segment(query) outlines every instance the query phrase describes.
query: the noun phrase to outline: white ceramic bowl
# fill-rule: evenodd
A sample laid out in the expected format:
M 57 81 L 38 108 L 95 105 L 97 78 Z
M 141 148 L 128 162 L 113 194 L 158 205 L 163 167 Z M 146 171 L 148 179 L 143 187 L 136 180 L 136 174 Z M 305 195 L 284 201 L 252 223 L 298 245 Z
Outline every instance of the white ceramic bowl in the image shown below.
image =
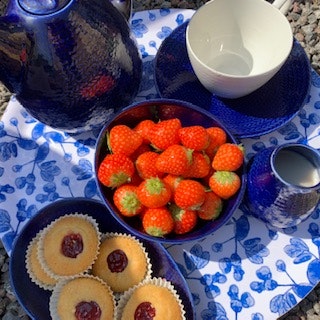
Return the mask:
M 238 98 L 254 91 L 263 85 L 275 75 L 287 59 L 292 49 L 293 39 L 291 26 L 284 14 L 273 5 L 264 0 L 211 0 L 197 10 L 191 19 L 186 31 L 186 45 L 191 64 L 197 77 L 205 88 L 218 96 L 226 98 Z

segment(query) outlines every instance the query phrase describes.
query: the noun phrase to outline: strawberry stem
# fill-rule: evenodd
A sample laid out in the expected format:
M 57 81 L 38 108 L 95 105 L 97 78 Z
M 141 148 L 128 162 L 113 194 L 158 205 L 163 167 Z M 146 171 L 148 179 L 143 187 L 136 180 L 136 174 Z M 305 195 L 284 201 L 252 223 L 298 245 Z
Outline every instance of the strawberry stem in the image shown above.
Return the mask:
M 146 180 L 146 188 L 149 194 L 156 195 L 161 194 L 165 186 L 163 182 L 160 178 L 156 177 L 157 178 L 151 178 Z
M 165 234 L 165 232 L 163 232 L 162 228 L 154 226 L 151 226 L 147 228 L 146 231 L 149 234 L 156 237 L 163 237 Z
M 234 183 L 232 182 L 236 179 L 234 173 L 229 171 L 216 171 L 214 174 L 214 175 L 218 182 L 224 185 L 229 184 L 227 185 Z
M 137 210 L 140 206 L 140 202 L 135 193 L 133 192 L 127 192 L 127 194 L 123 197 L 121 201 L 121 205 L 126 209 L 126 211 L 134 215 L 136 214 Z
M 124 172 L 119 172 L 117 173 L 112 175 L 111 179 L 110 180 L 110 184 L 111 188 L 115 188 L 118 187 L 123 184 L 126 183 L 130 182 L 130 177 Z

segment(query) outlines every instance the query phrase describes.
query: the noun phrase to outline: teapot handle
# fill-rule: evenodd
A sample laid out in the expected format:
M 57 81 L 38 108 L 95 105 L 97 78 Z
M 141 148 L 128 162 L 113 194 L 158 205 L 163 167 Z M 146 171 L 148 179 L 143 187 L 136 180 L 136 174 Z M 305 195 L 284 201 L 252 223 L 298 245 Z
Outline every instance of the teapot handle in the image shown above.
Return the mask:
M 130 0 L 109 0 L 124 16 L 128 22 L 130 22 L 132 11 L 132 1 Z

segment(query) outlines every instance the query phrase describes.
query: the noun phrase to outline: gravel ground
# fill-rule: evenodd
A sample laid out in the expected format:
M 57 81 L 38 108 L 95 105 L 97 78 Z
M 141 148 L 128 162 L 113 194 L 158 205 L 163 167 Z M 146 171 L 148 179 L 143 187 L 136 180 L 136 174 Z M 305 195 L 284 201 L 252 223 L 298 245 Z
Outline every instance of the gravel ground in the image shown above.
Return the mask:
M 305 49 L 313 68 L 320 74 L 320 0 L 294 0 L 292 7 L 287 16 L 291 24 L 293 32 L 296 38 Z M 29 319 L 17 301 L 10 287 L 8 269 L 9 263 L 9 259 L 0 241 L 0 319 L 7 320 Z M 320 285 L 318 285 L 309 295 L 287 314 L 277 320 L 320 320 Z M 177 8 L 196 9 L 202 5 L 206 1 L 192 0 L 134 0 L 134 10 L 139 11 L 147 9 L 158 8 L 162 7 L 169 8 Z M 8 102 L 10 94 L 4 87 L 0 85 L 0 117 Z M 0 0 L 0 16 L 6 6 L 8 0 Z

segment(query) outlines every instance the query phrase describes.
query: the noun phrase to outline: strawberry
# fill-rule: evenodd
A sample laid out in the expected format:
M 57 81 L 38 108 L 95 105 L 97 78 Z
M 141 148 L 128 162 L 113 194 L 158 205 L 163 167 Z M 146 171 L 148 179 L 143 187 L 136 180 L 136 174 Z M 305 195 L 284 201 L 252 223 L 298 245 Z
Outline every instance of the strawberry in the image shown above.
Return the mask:
M 229 143 L 225 143 L 219 147 L 213 159 L 212 164 L 213 169 L 217 170 L 218 171 L 235 171 L 240 168 L 243 163 L 244 159 L 244 156 L 243 147 L 235 144 Z
M 144 207 L 143 206 L 138 198 L 137 191 L 137 186 L 136 186 L 129 184 L 124 184 L 117 188 L 114 193 L 113 198 L 114 203 L 122 215 L 129 217 L 134 216 L 140 213 Z
M 174 220 L 169 210 L 165 207 L 160 207 L 156 208 L 148 208 L 143 212 L 142 219 L 142 223 L 143 227 L 147 234 L 158 237 L 162 237 L 172 232 L 174 228 Z
M 172 196 L 175 191 L 176 188 L 180 182 L 183 178 L 182 176 L 172 175 L 173 174 L 168 174 L 163 177 L 163 181 L 169 186 L 172 192 Z
M 130 180 L 130 184 L 133 185 L 137 186 L 140 185 L 140 184 L 143 180 L 138 173 L 136 169 L 133 175 Z
M 230 171 L 217 171 L 210 177 L 209 182 L 209 186 L 214 193 L 215 193 L 223 199 L 227 199 L 234 195 L 239 189 L 241 185 L 241 181 L 239 176 L 234 172 Z
M 171 213 L 174 220 L 174 233 L 179 234 L 184 234 L 192 230 L 196 225 L 198 216 L 197 217 L 197 212 L 193 210 L 186 210 L 182 209 L 173 203 L 171 206 L 170 204 L 169 210 Z
M 154 208 L 164 206 L 168 203 L 171 197 L 171 192 L 170 188 L 164 181 L 157 177 L 153 178 L 149 178 L 143 181 L 138 187 L 138 197 L 142 204 L 149 208 Z
M 178 185 L 175 190 L 174 195 L 174 200 L 175 204 L 183 209 L 190 210 L 197 210 L 201 206 L 205 199 L 205 189 L 203 185 L 199 182 L 195 180 L 189 179 L 183 179 Z
M 209 135 L 209 141 L 210 141 L 208 146 L 205 150 L 207 154 L 210 158 L 213 158 L 214 155 L 219 146 L 227 142 L 227 135 L 225 131 L 222 128 L 218 127 L 210 127 L 206 129 Z
M 198 126 L 194 125 L 196 126 L 182 127 L 179 131 L 179 137 L 182 144 L 183 145 L 188 148 L 194 150 L 199 151 L 203 150 L 209 145 L 209 141 L 210 137 L 207 131 L 204 127 L 197 125 Z
M 223 204 L 223 202 L 221 198 L 213 192 L 209 191 L 205 193 L 205 198 L 204 202 L 201 206 L 197 212 L 199 217 L 200 218 L 204 220 L 213 220 L 217 218 L 220 214 L 222 210 Z
M 139 156 L 140 155 L 144 153 L 145 152 L 151 151 L 152 150 L 150 145 L 148 144 L 143 143 L 130 155 L 130 159 L 134 160 L 132 161 L 136 161 L 136 160 Z
M 206 177 L 209 173 L 211 169 L 211 163 L 209 157 L 205 154 L 201 152 L 195 150 L 192 154 L 192 162 L 186 174 L 182 175 L 185 177 L 194 178 L 202 178 Z
M 114 188 L 126 183 L 130 182 L 131 179 L 134 174 L 135 170 L 134 165 L 130 158 L 125 155 L 121 154 L 108 154 L 101 163 L 98 169 L 98 178 L 100 182 L 104 185 L 108 187 Z
M 159 118 L 165 120 L 175 118 L 183 118 L 183 117 L 185 114 L 183 108 L 177 107 L 176 105 L 172 104 L 163 104 L 161 108 L 157 109 L 157 113 Z
M 147 143 L 146 144 L 150 143 L 150 134 L 152 131 L 155 124 L 152 120 L 148 119 L 140 121 L 133 129 L 134 130 L 140 134 L 140 135 L 143 139 L 143 143 Z
M 159 171 L 176 175 L 182 175 L 187 172 L 192 161 L 192 150 L 188 149 L 181 145 L 171 145 L 165 150 L 160 154 L 155 164 L 156 167 Z
M 210 186 L 209 185 L 209 180 L 211 176 L 212 176 L 215 171 L 210 164 L 210 169 L 208 174 L 205 177 L 201 178 L 200 182 L 206 187 Z
M 142 144 L 143 140 L 139 133 L 138 133 L 129 127 L 125 125 L 117 125 L 110 129 L 108 140 L 109 147 L 111 152 L 117 154 L 122 153 L 120 154 L 130 155 Z
M 136 168 L 141 178 L 145 179 L 153 177 L 160 177 L 164 176 L 164 172 L 158 171 L 155 165 L 157 159 L 158 159 L 159 155 L 158 153 L 151 151 L 147 151 L 149 152 L 145 152 L 138 156 L 138 157 L 135 163 Z
M 174 119 L 164 120 L 159 122 L 154 125 L 152 130 L 150 133 L 150 139 L 151 143 L 156 149 L 160 150 L 164 150 L 168 148 L 169 146 L 180 143 L 179 134 L 178 135 L 179 130 L 182 126 L 180 120 L 176 118 L 172 118 Z

